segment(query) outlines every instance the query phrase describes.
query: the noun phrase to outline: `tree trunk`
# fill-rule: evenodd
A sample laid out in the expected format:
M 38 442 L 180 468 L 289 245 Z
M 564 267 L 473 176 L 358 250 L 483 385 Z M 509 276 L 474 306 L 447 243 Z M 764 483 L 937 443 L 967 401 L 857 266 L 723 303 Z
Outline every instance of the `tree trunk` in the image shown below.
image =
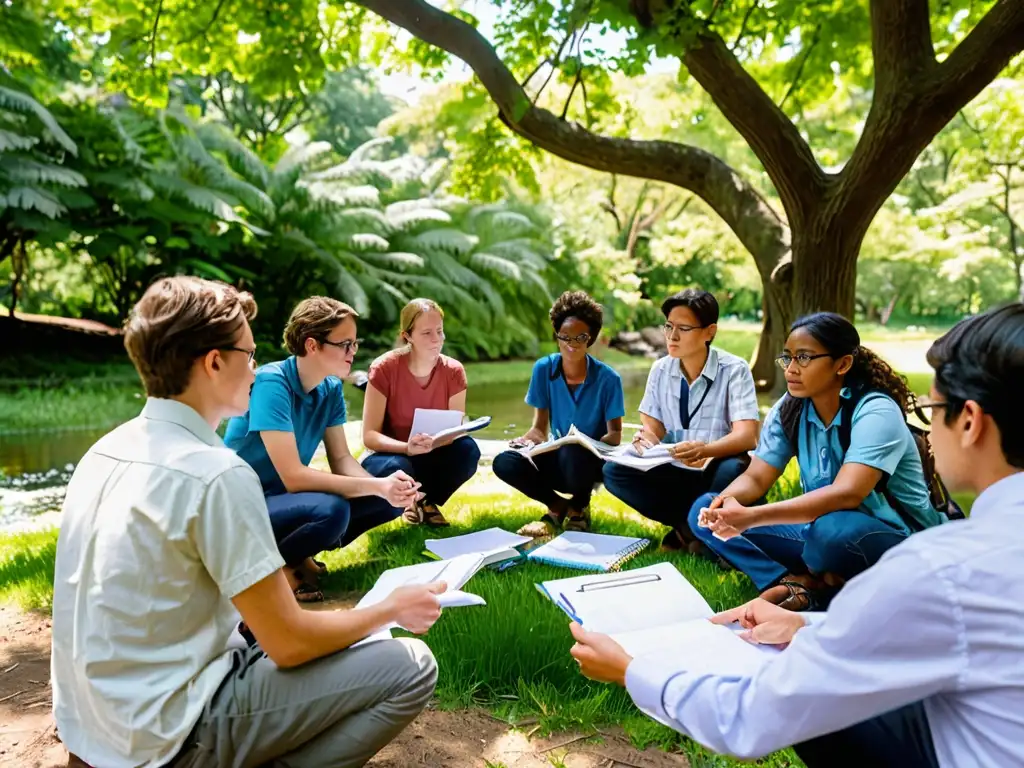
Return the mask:
M 794 228 L 792 232 L 793 246 L 793 311 L 795 317 L 820 311 L 833 311 L 853 321 L 855 316 L 856 272 L 857 260 L 863 239 L 874 212 L 873 207 L 868 215 L 860 215 L 849 206 L 836 207 L 825 204 L 812 213 L 804 227 Z
M 780 374 L 774 359 L 783 351 L 789 327 L 792 322 L 791 265 L 787 260 L 774 270 L 766 278 L 762 277 L 764 322 L 758 346 L 751 364 L 756 386 L 759 392 L 768 392 L 777 397 L 781 397 L 785 388 L 784 378 Z
M 20 286 L 27 270 L 27 257 L 24 240 L 19 239 L 15 241 L 14 247 L 11 253 L 12 275 L 9 312 L 12 319 L 15 319 L 15 312 L 19 296 Z

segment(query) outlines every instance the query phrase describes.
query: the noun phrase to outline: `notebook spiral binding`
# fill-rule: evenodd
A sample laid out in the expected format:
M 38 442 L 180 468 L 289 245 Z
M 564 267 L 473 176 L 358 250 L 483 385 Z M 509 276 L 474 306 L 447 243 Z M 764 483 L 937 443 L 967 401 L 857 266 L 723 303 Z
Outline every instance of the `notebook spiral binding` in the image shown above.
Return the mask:
M 621 552 L 616 560 L 607 568 L 607 572 L 618 572 L 622 566 L 634 558 L 650 544 L 649 539 L 641 539 Z M 583 562 L 566 560 L 559 558 L 545 557 L 536 557 L 531 554 L 532 559 L 552 565 L 572 569 L 594 571 L 600 572 L 604 570 L 600 566 Z

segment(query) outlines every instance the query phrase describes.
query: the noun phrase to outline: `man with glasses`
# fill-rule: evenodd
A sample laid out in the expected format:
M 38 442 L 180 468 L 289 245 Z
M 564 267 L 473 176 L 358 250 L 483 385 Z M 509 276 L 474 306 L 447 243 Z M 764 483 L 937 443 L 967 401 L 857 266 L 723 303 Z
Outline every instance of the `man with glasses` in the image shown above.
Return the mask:
M 694 501 L 704 493 L 721 491 L 743 472 L 749 462 L 748 452 L 757 445 L 759 413 L 754 380 L 747 362 L 711 345 L 717 332 L 719 307 L 714 295 L 704 290 L 688 289 L 667 298 L 662 305 L 668 356 L 653 363 L 639 410 L 643 427 L 633 438 L 633 445 L 639 453 L 660 443 L 668 445 L 676 461 L 644 472 L 611 462 L 604 465 L 604 483 L 607 490 L 646 517 L 671 527 L 662 542 L 663 549 L 707 552 L 691 531 L 686 518 Z
M 317 584 L 325 566 L 313 557 L 322 551 L 345 546 L 365 531 L 392 520 L 417 499 L 419 485 L 401 470 L 379 479 L 368 474 L 350 453 L 345 433 L 346 411 L 342 381 L 349 373 L 359 344 L 356 334 L 356 312 L 344 303 L 328 297 L 312 297 L 297 304 L 284 331 L 284 344 L 292 355 L 283 361 L 267 364 L 257 369 L 248 412 L 229 422 L 224 441 L 257 471 L 266 497 L 271 523 L 296 598 L 303 603 L 324 600 Z M 308 466 L 322 440 L 325 445 L 330 471 L 322 471 Z
M 354 645 L 393 622 L 419 635 L 441 615 L 437 596 L 444 584 L 400 587 L 379 605 L 357 610 L 305 611 L 297 605 L 287 585 L 260 484 L 252 469 L 222 443 L 215 430 L 223 419 L 245 412 L 250 398 L 254 341 L 248 321 L 257 313 L 252 296 L 226 285 L 187 276 L 156 281 L 133 309 L 125 328 L 124 343 L 148 395 L 140 415 L 101 438 L 84 456 L 71 479 L 64 504 L 54 572 L 52 666 L 53 708 L 59 736 L 70 752 L 69 766 L 211 768 L 222 766 L 361 766 L 397 735 L 430 702 L 436 678 L 436 664 L 428 648 L 418 639 L 392 639 Z M 259 643 L 253 648 L 228 648 L 240 614 Z

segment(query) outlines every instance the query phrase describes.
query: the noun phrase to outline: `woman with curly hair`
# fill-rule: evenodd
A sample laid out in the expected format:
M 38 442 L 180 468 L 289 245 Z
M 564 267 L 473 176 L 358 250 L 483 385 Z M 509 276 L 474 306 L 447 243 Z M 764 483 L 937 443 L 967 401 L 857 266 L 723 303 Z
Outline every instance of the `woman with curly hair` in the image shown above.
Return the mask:
M 765 599 L 795 611 L 820 608 L 843 582 L 872 566 L 888 550 L 916 531 L 942 523 L 944 518 L 932 505 L 918 449 L 904 416 L 917 400 L 902 377 L 871 351 L 862 346 L 856 329 L 844 316 L 822 312 L 801 318 L 792 327 L 783 352 L 776 360 L 785 373 L 788 392 L 768 413 L 750 468 L 718 495 L 707 494 L 692 505 L 689 521 L 693 533 L 722 558 L 751 577 Z M 798 462 L 803 495 L 783 501 L 753 507 L 777 481 L 794 456 Z
M 620 444 L 624 401 L 621 379 L 616 371 L 589 355 L 588 351 L 598 338 L 603 322 L 603 309 L 584 291 L 570 291 L 562 294 L 549 311 L 559 351 L 536 361 L 525 401 L 534 408 L 533 424 L 526 434 L 510 443 L 511 449 L 494 458 L 493 469 L 497 476 L 529 497 L 545 505 L 548 511 L 541 519 L 519 529 L 522 535 L 543 536 L 555 533 L 563 527 L 568 530 L 588 530 L 590 525 L 590 499 L 595 485 L 601 482 L 603 461 L 578 445 L 567 445 L 529 459 L 519 449 L 564 436 L 572 426 L 587 435 L 613 446 Z

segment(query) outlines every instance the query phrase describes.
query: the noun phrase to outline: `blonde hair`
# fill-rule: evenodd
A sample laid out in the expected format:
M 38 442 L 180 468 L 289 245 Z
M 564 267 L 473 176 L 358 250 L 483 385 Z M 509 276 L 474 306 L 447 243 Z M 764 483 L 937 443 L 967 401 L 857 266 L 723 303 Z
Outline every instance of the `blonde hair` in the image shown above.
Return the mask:
M 412 300 L 403 307 L 400 314 L 400 327 L 396 342 L 396 347 L 404 347 L 407 351 L 412 348 L 407 336 L 411 333 L 416 322 L 422 315 L 432 311 L 437 312 L 443 320 L 445 314 L 438 303 L 433 300 L 424 298 L 417 298 Z
M 285 345 L 291 354 L 300 357 L 305 355 L 305 342 L 308 337 L 322 344 L 332 330 L 349 317 L 357 318 L 358 314 L 351 306 L 330 297 L 314 296 L 303 300 L 294 308 L 286 326 L 283 337 Z
M 192 362 L 212 350 L 234 347 L 245 324 L 256 316 L 257 308 L 253 296 L 224 283 L 188 276 L 178 276 L 159 279 L 151 285 L 133 308 L 124 326 L 124 345 L 149 397 L 166 398 L 182 394 L 189 386 Z

